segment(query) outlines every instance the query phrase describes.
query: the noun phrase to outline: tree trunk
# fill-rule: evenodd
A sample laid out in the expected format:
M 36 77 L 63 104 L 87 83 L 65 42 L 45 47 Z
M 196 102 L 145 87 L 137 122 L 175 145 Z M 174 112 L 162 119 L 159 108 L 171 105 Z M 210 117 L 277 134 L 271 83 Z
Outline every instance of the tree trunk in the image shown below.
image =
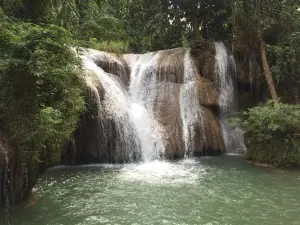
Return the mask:
M 256 0 L 256 4 L 257 24 L 257 30 L 259 45 L 261 56 L 263 67 L 266 79 L 271 96 L 273 101 L 277 103 L 279 102 L 279 101 L 274 84 L 271 74 L 267 59 L 266 52 L 266 45 L 264 41 L 263 36 L 261 29 L 261 16 L 263 12 L 262 11 L 263 7 L 262 6 L 263 0 Z
M 193 35 L 193 39 L 196 40 L 202 39 L 201 38 L 201 33 L 200 33 L 198 20 L 196 15 L 194 15 L 193 17 L 192 15 L 191 22 Z
M 261 55 L 262 62 L 265 75 L 269 90 L 271 94 L 272 100 L 277 103 L 279 102 L 279 101 L 274 84 L 271 74 L 267 59 L 266 52 L 266 48 L 265 43 L 263 39 L 261 34 L 259 34 L 259 43 L 260 47 Z

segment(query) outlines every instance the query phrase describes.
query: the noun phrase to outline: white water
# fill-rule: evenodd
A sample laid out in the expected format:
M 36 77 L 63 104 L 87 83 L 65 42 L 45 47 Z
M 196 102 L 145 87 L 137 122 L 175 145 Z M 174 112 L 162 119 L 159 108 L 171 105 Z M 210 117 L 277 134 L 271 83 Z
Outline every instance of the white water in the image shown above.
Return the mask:
M 135 62 L 132 67 L 130 87 L 131 106 L 133 118 L 133 122 L 135 125 L 141 144 L 143 160 L 146 161 L 150 161 L 163 155 L 165 146 L 163 139 L 163 128 L 155 118 L 154 111 L 154 106 L 158 93 L 157 94 L 158 86 L 158 82 L 156 78 L 156 69 L 157 61 L 159 56 L 159 52 L 157 53 L 150 53 L 142 55 Z
M 244 132 L 239 129 L 232 130 L 228 124 L 228 120 L 232 115 L 234 111 L 234 93 L 233 76 L 235 75 L 236 69 L 235 60 L 234 62 L 233 56 L 228 54 L 225 47 L 223 43 L 218 43 L 218 41 L 215 45 L 216 53 L 215 57 L 216 61 L 215 68 L 216 78 L 216 82 L 218 86 L 219 92 L 219 97 L 220 119 L 221 127 L 224 141 L 227 152 L 231 151 L 240 153 L 244 152 L 246 148 L 244 144 L 243 136 Z
M 194 152 L 195 148 L 195 126 L 200 126 L 201 130 L 202 137 L 200 137 L 202 141 L 202 148 L 206 144 L 206 140 L 204 127 L 203 120 L 203 111 L 199 102 L 197 88 L 197 76 L 193 62 L 190 56 L 190 52 L 187 51 L 184 58 L 184 82 L 181 87 L 180 98 L 180 108 L 183 132 L 183 138 L 185 147 L 185 151 L 186 155 Z

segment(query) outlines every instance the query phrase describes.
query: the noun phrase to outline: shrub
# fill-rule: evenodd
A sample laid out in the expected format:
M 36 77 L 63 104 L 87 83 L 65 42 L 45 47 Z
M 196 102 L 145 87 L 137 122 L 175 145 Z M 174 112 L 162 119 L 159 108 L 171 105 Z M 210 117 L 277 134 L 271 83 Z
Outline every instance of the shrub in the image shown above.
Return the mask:
M 246 137 L 245 137 L 247 148 L 248 149 L 246 155 L 247 159 L 257 162 L 268 163 L 277 166 L 291 167 L 300 165 L 300 105 L 292 105 L 280 103 L 276 103 L 269 101 L 264 105 L 255 107 L 246 112 L 241 113 L 231 120 L 231 123 L 242 128 L 246 131 Z

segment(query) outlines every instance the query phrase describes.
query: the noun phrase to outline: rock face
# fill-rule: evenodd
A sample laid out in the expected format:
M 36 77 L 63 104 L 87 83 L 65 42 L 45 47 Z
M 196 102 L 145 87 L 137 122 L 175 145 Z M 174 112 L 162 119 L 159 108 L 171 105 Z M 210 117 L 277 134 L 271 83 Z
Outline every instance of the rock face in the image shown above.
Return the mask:
M 198 88 L 199 98 L 199 102 L 201 105 L 210 107 L 217 106 L 218 104 L 219 97 L 218 92 L 213 81 L 212 81 L 207 78 L 199 77 L 197 84 Z
M 36 176 L 31 176 L 35 171 L 28 172 L 28 168 L 24 167 L 25 157 L 18 149 L 17 146 L 12 146 L 7 137 L 0 131 L 0 207 L 9 204 L 17 204 L 24 200 L 30 193 L 32 188 L 35 184 L 36 180 Z

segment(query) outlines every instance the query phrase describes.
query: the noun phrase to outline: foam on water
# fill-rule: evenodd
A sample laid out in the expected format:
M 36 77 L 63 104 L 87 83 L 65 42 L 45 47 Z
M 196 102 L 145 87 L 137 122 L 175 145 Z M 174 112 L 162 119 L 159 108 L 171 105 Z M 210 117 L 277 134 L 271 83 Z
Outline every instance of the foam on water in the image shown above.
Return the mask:
M 195 160 L 189 159 L 191 160 L 183 160 L 179 162 L 175 162 L 162 161 L 156 160 L 151 162 L 140 164 L 133 164 L 125 166 L 121 171 L 119 175 L 119 179 L 129 181 L 139 181 L 143 182 L 161 184 L 165 184 L 169 183 L 176 184 L 184 183 L 188 184 L 194 183 L 199 178 L 198 174 L 194 173 L 194 166 L 200 163 Z M 205 172 L 203 168 L 203 175 L 205 175 Z

